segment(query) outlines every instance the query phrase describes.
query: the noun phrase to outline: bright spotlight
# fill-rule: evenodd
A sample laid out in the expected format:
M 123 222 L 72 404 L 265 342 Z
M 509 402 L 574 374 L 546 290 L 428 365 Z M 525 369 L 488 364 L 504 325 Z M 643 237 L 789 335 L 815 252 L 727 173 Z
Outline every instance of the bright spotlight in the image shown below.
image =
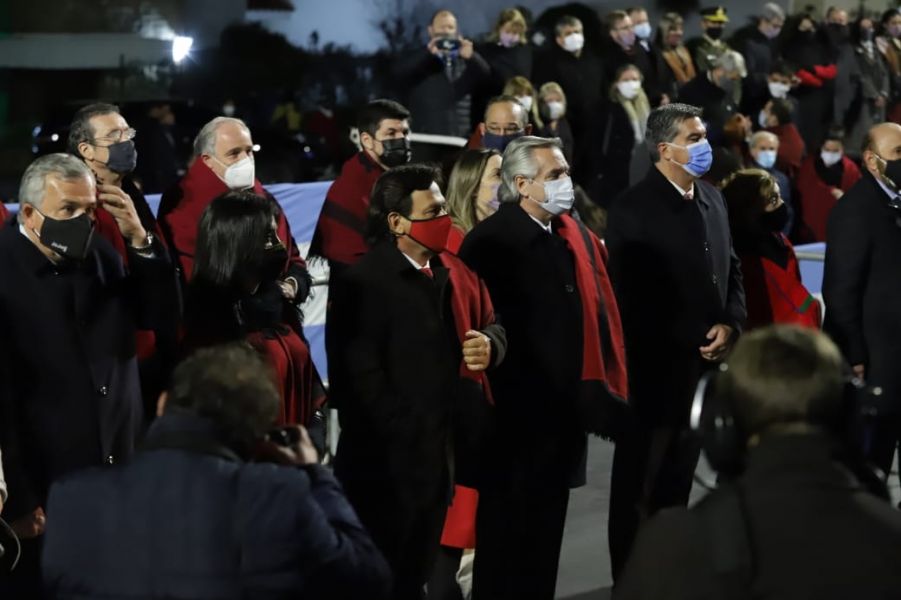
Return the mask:
M 187 57 L 193 44 L 193 37 L 177 36 L 172 40 L 172 59 L 177 64 L 179 63 Z
M 55 133 L 51 135 L 51 141 L 55 142 L 59 140 L 59 135 Z

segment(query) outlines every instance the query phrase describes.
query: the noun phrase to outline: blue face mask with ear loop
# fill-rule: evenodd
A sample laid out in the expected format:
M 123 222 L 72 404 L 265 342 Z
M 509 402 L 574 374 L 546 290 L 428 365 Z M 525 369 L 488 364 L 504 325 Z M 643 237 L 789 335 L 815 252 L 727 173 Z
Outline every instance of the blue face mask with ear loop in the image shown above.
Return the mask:
M 712 149 L 708 140 L 705 138 L 694 143 L 684 146 L 668 142 L 670 145 L 686 149 L 689 154 L 689 161 L 683 164 L 669 158 L 669 160 L 680 166 L 688 173 L 694 177 L 700 177 L 707 173 L 712 165 L 713 160 Z

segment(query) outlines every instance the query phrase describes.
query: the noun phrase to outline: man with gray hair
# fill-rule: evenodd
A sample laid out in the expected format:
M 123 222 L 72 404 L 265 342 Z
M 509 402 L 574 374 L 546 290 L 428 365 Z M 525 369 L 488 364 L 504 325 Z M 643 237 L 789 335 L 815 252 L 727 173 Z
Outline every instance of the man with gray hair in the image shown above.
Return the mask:
M 724 131 L 727 121 L 739 112 L 739 100 L 741 96 L 741 80 L 747 74 L 743 58 L 738 52 L 727 50 L 713 59 L 709 71 L 699 71 L 698 75 L 684 86 L 679 94 L 679 102 L 701 108 L 703 119 L 707 125 L 707 136 L 713 146 L 724 145 L 726 141 Z
M 700 448 L 687 433 L 689 409 L 697 381 L 703 372 L 715 367 L 727 354 L 747 315 L 738 258 L 733 250 L 726 207 L 722 195 L 714 186 L 701 180 L 712 164 L 712 154 L 699 108 L 679 103 L 659 107 L 648 115 L 647 141 L 655 162 L 644 179 L 617 198 L 610 207 L 606 240 L 610 255 L 610 273 L 621 309 L 629 367 L 629 381 L 633 411 L 628 430 L 617 443 L 613 463 L 609 524 L 609 536 L 613 573 L 616 579 L 628 555 L 641 519 L 665 507 L 686 505 Z
M 745 59 L 748 75 L 743 82 L 742 106 L 746 114 L 756 115 L 766 102 L 769 97 L 768 79 L 778 56 L 777 40 L 785 21 L 785 14 L 782 8 L 777 4 L 770 2 L 762 6 L 754 22 L 738 30 L 730 41 L 730 46 L 741 53 Z
M 474 598 L 507 599 L 552 599 L 570 488 L 585 485 L 587 431 L 614 438 L 619 414 L 627 399 L 625 359 L 618 308 L 606 271 L 606 251 L 596 236 L 568 214 L 574 203 L 574 189 L 559 140 L 524 136 L 510 142 L 503 156 L 500 210 L 476 226 L 464 239 L 459 256 L 483 278 L 510 339 L 517 339 L 491 379 L 496 409 L 496 428 L 484 452 L 476 531 L 477 544 L 473 588 Z
M 213 119 L 202 128 L 195 139 L 192 163 L 183 179 L 163 194 L 157 218 L 171 251 L 177 259 L 182 281 L 186 283 L 191 279 L 198 226 L 202 213 L 215 198 L 231 190 L 252 190 L 255 194 L 268 198 L 278 206 L 277 236 L 288 250 L 289 258 L 279 280 L 279 289 L 286 300 L 298 304 L 306 299 L 310 286 L 310 277 L 296 245 L 283 210 L 255 176 L 255 164 L 254 153 L 256 148 L 247 125 L 240 119 L 220 116 Z
M 24 538 L 33 538 L 43 533 L 45 504 L 49 485 L 63 475 L 87 466 L 117 463 L 130 457 L 142 424 L 142 403 L 135 351 L 135 328 L 153 329 L 176 319 L 156 297 L 169 281 L 167 263 L 163 255 L 141 248 L 147 235 L 131 203 L 123 199 L 122 205 L 107 204 L 127 242 L 128 270 L 121 257 L 106 239 L 94 233 L 94 215 L 98 204 L 95 177 L 82 161 L 68 154 L 52 154 L 37 159 L 26 169 L 20 184 L 18 225 L 0 229 L 0 355 L 0 444 L 10 497 L 2 514 Z M 39 598 L 38 560 L 39 540 L 24 539 L 22 562 L 11 580 L 0 584 L 0 598 Z

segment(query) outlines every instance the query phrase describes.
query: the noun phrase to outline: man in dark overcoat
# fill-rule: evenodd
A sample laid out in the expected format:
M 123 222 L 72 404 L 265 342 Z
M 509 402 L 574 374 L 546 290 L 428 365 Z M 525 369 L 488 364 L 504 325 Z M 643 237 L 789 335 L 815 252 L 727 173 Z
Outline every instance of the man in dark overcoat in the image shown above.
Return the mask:
M 627 556 L 641 519 L 664 507 L 686 505 L 700 448 L 687 431 L 690 403 L 700 374 L 724 358 L 747 316 L 738 258 L 733 250 L 726 207 L 719 190 L 699 179 L 711 167 L 712 155 L 699 107 L 672 103 L 650 112 L 647 139 L 655 161 L 644 180 L 622 193 L 611 205 L 606 243 L 610 253 L 610 274 L 622 312 L 633 410 L 629 433 L 620 438 L 614 455 L 609 523 L 609 538 L 614 578 L 618 574 Z

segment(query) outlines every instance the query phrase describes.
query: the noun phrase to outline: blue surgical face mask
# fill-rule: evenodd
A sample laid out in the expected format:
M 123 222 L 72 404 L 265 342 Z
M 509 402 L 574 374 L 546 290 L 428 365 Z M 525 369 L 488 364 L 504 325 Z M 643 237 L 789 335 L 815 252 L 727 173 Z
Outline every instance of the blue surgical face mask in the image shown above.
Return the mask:
M 756 161 L 762 168 L 769 170 L 773 168 L 774 164 L 775 165 L 777 153 L 775 150 L 762 150 L 757 154 Z
M 689 154 L 689 161 L 683 164 L 669 159 L 681 167 L 688 173 L 694 177 L 701 177 L 709 171 L 713 161 L 712 149 L 707 138 L 686 146 L 669 143 L 670 145 L 686 149 Z

